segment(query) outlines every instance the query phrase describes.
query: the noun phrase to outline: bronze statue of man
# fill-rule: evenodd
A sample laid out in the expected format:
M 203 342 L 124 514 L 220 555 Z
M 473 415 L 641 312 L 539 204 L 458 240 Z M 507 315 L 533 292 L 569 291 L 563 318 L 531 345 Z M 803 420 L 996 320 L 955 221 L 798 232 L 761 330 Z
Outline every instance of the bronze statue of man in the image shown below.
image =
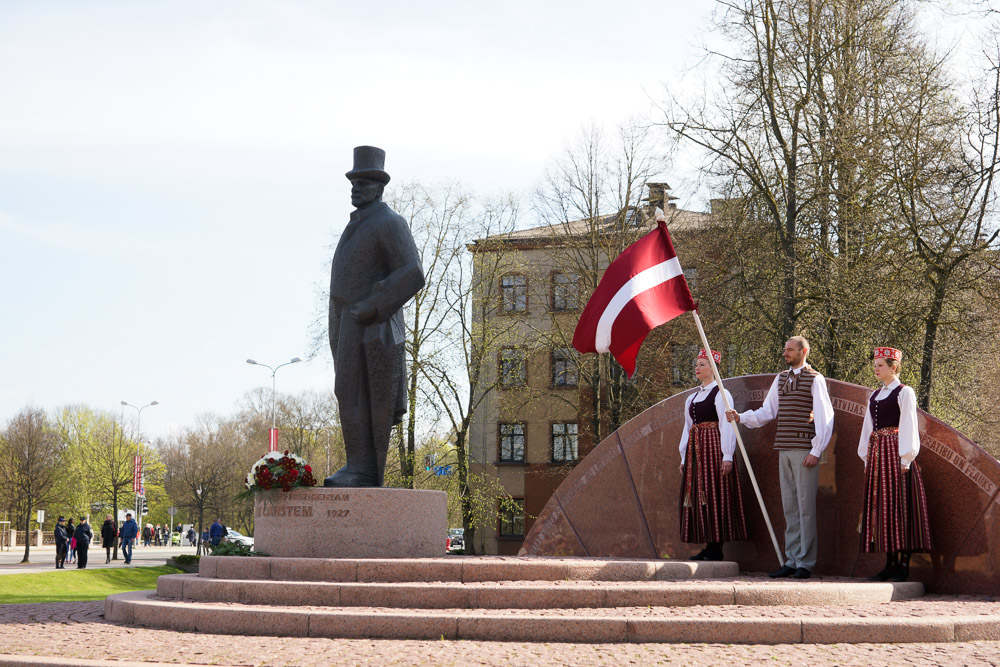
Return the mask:
M 328 487 L 382 487 L 391 427 L 401 422 L 407 406 L 404 358 L 405 336 L 402 308 L 424 285 L 424 277 L 417 250 L 406 221 L 380 199 L 390 177 L 384 170 L 385 151 L 376 147 L 360 146 L 354 149 L 354 167 L 346 175 L 352 184 L 351 201 L 356 208 L 338 243 L 332 262 L 329 310 L 329 338 L 335 366 L 335 394 L 338 401 L 347 461 L 346 465 L 323 482 Z

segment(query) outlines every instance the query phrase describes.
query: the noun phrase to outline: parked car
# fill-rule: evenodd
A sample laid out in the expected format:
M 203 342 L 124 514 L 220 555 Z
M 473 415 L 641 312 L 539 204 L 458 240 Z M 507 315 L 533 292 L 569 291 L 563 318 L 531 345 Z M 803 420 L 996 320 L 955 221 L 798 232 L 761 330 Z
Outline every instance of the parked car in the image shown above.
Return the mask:
M 244 546 L 253 547 L 254 543 L 254 539 L 251 537 L 245 536 L 231 528 L 227 528 L 228 532 L 223 541 L 227 541 L 244 545 Z
M 446 553 L 451 553 L 459 551 L 464 551 L 464 529 L 458 528 L 448 529 L 448 534 L 446 544 Z

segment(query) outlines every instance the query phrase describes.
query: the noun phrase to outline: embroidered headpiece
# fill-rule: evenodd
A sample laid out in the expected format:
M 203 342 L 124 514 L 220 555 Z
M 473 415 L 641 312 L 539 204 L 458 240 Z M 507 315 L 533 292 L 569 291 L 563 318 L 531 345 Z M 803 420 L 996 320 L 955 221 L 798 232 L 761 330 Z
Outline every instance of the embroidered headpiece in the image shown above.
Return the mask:
M 716 363 L 721 363 L 721 353 L 713 350 L 711 352 L 713 358 Z M 708 359 L 705 349 L 700 349 L 697 359 Z
M 882 358 L 901 362 L 902 354 L 901 350 L 889 347 L 878 347 L 874 349 L 873 355 L 873 359 L 877 359 Z

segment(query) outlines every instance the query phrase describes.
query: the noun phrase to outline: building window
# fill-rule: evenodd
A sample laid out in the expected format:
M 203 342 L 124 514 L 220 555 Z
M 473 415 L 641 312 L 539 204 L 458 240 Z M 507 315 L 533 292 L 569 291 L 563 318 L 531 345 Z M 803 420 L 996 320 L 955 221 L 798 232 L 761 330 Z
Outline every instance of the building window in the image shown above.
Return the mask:
M 525 425 L 522 423 L 502 423 L 498 425 L 499 429 L 499 462 L 518 462 L 523 463 L 525 460 Z
M 567 423 L 554 423 L 551 425 L 552 439 L 552 462 L 561 463 L 576 461 L 578 457 L 578 424 L 574 422 Z
M 570 348 L 556 348 L 552 350 L 551 360 L 552 374 L 552 385 L 555 387 L 576 387 L 578 384 L 578 370 L 575 356 Z
M 524 351 L 518 348 L 502 348 L 498 354 L 498 363 L 499 383 L 502 388 L 511 388 L 524 386 L 526 382 L 526 373 L 525 356 Z
M 515 498 L 508 501 L 513 507 L 501 508 L 500 513 L 498 532 L 498 536 L 504 538 L 523 538 L 525 533 L 524 528 L 524 500 Z
M 507 313 L 527 312 L 527 277 L 524 275 L 508 275 L 501 278 L 501 311 Z
M 694 367 L 699 349 L 698 345 L 686 345 L 672 344 L 670 348 L 671 350 L 671 356 L 673 384 L 678 385 L 691 385 L 696 384 L 696 378 L 694 374 Z
M 572 273 L 553 273 L 551 278 L 552 282 L 552 310 L 557 311 L 571 311 L 579 309 L 579 275 Z

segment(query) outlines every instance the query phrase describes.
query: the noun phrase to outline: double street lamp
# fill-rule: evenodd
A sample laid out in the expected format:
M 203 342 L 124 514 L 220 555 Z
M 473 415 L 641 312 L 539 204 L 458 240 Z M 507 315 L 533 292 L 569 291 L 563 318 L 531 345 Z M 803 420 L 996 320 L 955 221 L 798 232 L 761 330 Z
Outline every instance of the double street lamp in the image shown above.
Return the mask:
M 275 401 L 276 387 L 275 378 L 277 370 L 285 366 L 296 363 L 301 362 L 301 358 L 295 357 L 289 361 L 274 367 L 256 361 L 252 359 L 246 359 L 247 364 L 261 366 L 271 370 L 272 380 L 271 408 L 272 424 L 270 432 L 270 444 L 269 451 L 276 451 L 278 448 L 278 430 L 276 426 Z
M 126 406 L 137 410 L 137 419 L 136 432 L 138 444 L 134 471 L 135 477 L 133 487 L 136 493 L 135 514 L 137 524 L 141 522 L 142 500 L 144 497 L 144 475 L 142 472 L 142 457 L 141 424 L 141 412 L 146 408 L 160 404 L 155 400 L 147 404 L 140 407 L 129 403 L 124 400 L 120 402 L 122 407 L 123 436 L 124 434 L 124 409 Z

